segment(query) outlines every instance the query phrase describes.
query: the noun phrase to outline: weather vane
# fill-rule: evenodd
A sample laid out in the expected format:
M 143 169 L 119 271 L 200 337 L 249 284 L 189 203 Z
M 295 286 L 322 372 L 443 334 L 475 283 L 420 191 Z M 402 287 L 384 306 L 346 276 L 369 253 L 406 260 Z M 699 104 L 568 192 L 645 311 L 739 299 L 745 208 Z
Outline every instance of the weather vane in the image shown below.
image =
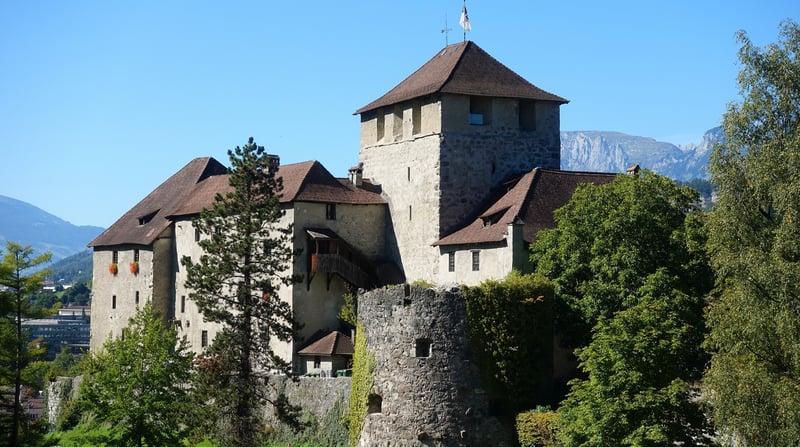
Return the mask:
M 445 17 L 445 27 L 439 31 L 444 34 L 445 34 L 446 44 L 447 47 L 449 44 L 448 37 L 449 31 L 452 31 L 452 28 L 448 27 L 447 16 L 446 14 Z

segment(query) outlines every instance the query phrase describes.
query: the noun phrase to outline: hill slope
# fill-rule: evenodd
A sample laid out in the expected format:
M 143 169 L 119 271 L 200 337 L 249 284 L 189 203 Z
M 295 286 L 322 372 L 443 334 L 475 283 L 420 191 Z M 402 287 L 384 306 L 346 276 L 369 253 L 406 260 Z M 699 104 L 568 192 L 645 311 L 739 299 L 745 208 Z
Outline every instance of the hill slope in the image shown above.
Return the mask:
M 51 252 L 55 261 L 86 250 L 86 245 L 94 238 L 103 231 L 103 228 L 94 226 L 76 226 L 42 210 L 30 204 L 8 197 L 0 195 L 0 242 L 4 247 L 6 241 L 13 241 L 25 245 L 32 245 L 37 254 L 47 251 Z

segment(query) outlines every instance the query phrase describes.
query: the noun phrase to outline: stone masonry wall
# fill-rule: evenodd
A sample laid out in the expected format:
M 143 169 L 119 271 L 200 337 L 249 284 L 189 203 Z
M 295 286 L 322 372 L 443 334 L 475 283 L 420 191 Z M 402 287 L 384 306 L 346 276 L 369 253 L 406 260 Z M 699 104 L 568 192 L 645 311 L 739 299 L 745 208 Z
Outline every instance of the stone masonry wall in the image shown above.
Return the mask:
M 505 427 L 488 414 L 488 404 L 477 369 L 473 362 L 467 330 L 465 301 L 459 289 L 435 290 L 405 285 L 366 292 L 359 297 L 359 319 L 364 325 L 364 333 L 356 336 L 366 336 L 369 351 L 374 355 L 376 364 L 370 411 L 366 418 L 359 446 L 506 446 L 515 445 L 516 440 L 511 427 Z

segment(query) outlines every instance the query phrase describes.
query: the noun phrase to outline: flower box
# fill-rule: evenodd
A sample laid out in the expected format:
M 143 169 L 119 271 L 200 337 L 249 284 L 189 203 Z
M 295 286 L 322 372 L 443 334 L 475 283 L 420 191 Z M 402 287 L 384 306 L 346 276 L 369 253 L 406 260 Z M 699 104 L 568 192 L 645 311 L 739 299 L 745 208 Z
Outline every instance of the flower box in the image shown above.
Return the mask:
M 109 273 L 113 275 L 117 275 L 118 271 L 118 264 L 116 263 L 111 263 L 109 266 Z
M 139 263 L 137 262 L 131 262 L 129 268 L 130 268 L 130 272 L 135 275 L 138 275 L 139 271 Z

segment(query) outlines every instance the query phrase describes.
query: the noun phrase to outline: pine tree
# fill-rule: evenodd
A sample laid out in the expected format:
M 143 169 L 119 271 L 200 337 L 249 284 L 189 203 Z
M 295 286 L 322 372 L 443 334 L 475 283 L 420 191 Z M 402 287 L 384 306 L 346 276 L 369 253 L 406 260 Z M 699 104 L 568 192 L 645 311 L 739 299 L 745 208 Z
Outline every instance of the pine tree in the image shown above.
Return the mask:
M 23 387 L 30 384 L 24 373 L 27 366 L 46 351 L 34 343 L 30 343 L 22 325 L 24 319 L 44 317 L 42 312 L 35 311 L 29 300 L 29 296 L 40 289 L 43 280 L 48 273 L 47 269 L 31 272 L 50 260 L 52 254 L 46 253 L 34 257 L 34 248 L 7 241 L 5 255 L 0 266 L 0 296 L 0 336 L 2 342 L 0 349 L 0 388 L 10 387 L 13 393 L 12 402 L 3 402 L 4 406 L 0 410 L 3 414 L 1 438 L 8 440 L 10 446 L 16 446 L 31 443 L 29 438 L 35 434 L 28 427 L 28 416 L 24 414 L 21 400 Z M 6 424 L 7 415 L 12 416 Z
M 222 323 L 224 329 L 214 340 L 210 353 L 218 353 L 211 362 L 228 374 L 216 374 L 221 380 L 220 393 L 215 396 L 215 402 L 228 426 L 226 431 L 217 435 L 218 440 L 227 445 L 254 446 L 261 430 L 259 411 L 268 400 L 264 392 L 270 371 L 291 372 L 291 365 L 274 351 L 274 342 L 289 342 L 294 337 L 294 325 L 291 306 L 278 298 L 279 287 L 290 285 L 294 278 L 288 273 L 293 254 L 291 246 L 291 226 L 281 221 L 284 214 L 279 201 L 282 182 L 276 176 L 278 168 L 276 157 L 270 155 L 250 137 L 246 145 L 227 151 L 230 159 L 229 180 L 231 191 L 217 195 L 212 209 L 203 211 L 194 224 L 203 236 L 199 243 L 204 253 L 197 262 L 188 257 L 181 259 L 187 273 L 186 287 L 191 290 L 189 298 L 195 302 L 206 321 Z

